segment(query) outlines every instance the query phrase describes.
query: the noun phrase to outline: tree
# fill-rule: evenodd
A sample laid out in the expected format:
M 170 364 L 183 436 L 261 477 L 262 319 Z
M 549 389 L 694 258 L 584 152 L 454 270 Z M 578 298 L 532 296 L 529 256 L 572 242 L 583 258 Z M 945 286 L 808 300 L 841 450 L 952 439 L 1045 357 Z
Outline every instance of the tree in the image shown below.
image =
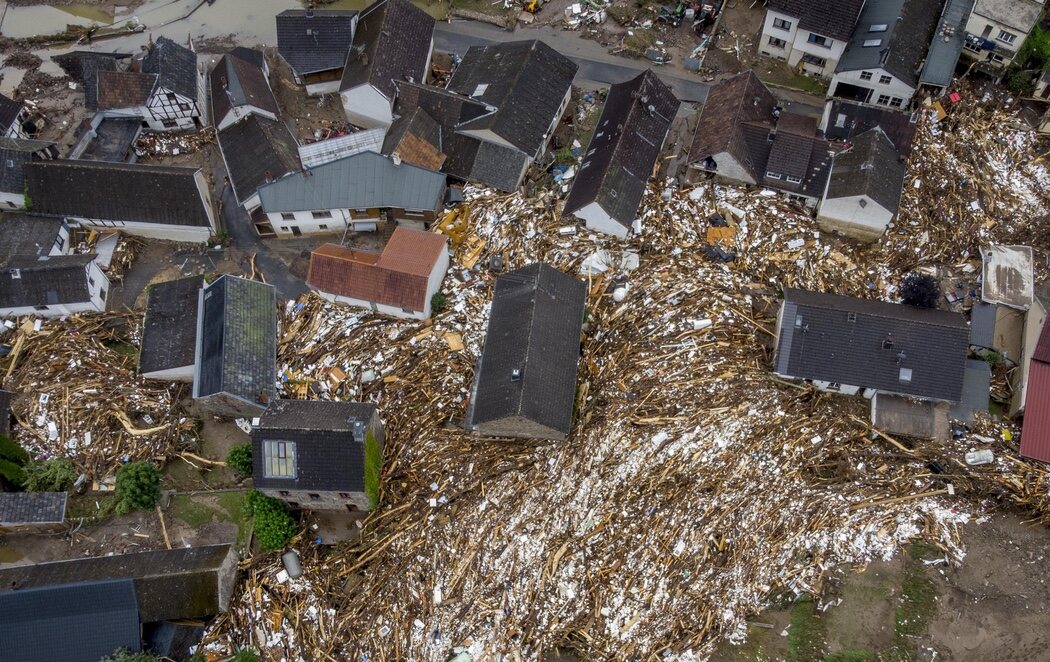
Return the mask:
M 111 655 L 101 660 L 100 662 L 160 662 L 160 659 L 154 655 L 146 651 L 136 652 L 132 652 L 123 648 L 116 651 Z
M 228 453 L 226 460 L 227 466 L 243 476 L 251 475 L 253 471 L 253 463 L 252 448 L 250 443 L 245 443 L 239 445 L 233 446 Z
M 383 461 L 383 454 L 381 446 L 375 438 L 370 430 L 365 436 L 364 489 L 369 499 L 370 505 L 373 509 L 378 505 L 379 499 L 380 478 Z
M 231 662 L 260 662 L 260 657 L 258 652 L 253 648 L 243 648 L 239 649 L 233 658 Z
M 903 278 L 900 287 L 902 302 L 906 304 L 922 308 L 936 308 L 941 296 L 940 287 L 937 279 L 932 276 L 915 272 L 911 272 Z
M 118 470 L 116 477 L 115 493 L 119 500 L 117 508 L 118 513 L 125 514 L 136 509 L 150 510 L 155 507 L 160 497 L 160 471 L 152 464 L 145 461 L 128 463 Z
M 38 492 L 59 492 L 69 490 L 73 485 L 77 476 L 75 467 L 69 459 L 63 458 L 54 458 L 44 461 L 31 461 L 25 468 L 25 477 L 24 488 L 29 491 Z
M 440 292 L 436 292 L 431 299 L 431 304 L 432 314 L 436 315 L 446 310 L 448 303 L 447 298 Z
M 267 496 L 256 490 L 251 490 L 247 495 L 245 501 L 245 507 L 248 513 L 253 519 L 253 529 L 263 549 L 268 550 L 274 550 L 284 548 L 295 534 L 298 528 L 296 522 L 287 509 L 284 503 L 276 499 Z
M 5 436 L 0 435 L 0 482 L 6 483 L 9 488 L 15 489 L 19 488 L 24 484 L 25 478 L 24 466 L 30 459 L 29 454 L 17 443 Z

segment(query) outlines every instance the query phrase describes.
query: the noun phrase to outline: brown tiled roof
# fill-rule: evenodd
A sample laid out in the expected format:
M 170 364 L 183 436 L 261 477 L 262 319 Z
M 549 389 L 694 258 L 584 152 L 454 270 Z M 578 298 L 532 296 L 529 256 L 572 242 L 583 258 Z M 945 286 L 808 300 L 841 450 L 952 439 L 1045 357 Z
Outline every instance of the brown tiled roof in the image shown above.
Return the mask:
M 428 277 L 446 244 L 446 237 L 437 234 L 397 227 L 382 254 L 362 252 L 333 244 L 325 244 L 311 253 L 308 283 L 318 290 L 337 295 L 415 311 L 424 311 Z
M 750 70 L 711 87 L 695 131 L 690 151 L 690 161 L 695 162 L 726 150 L 742 163 L 748 163 L 749 159 L 745 140 L 741 127 L 745 122 L 771 122 L 776 100 L 754 73 Z
M 134 72 L 103 71 L 98 71 L 97 99 L 98 109 L 103 110 L 125 108 L 145 105 L 154 89 L 158 76 L 154 74 Z
M 382 153 L 388 155 L 396 155 L 404 162 L 430 170 L 439 171 L 446 160 L 446 156 L 441 149 L 441 127 L 425 110 L 417 107 L 408 114 L 397 119 L 391 126 L 385 138 Z

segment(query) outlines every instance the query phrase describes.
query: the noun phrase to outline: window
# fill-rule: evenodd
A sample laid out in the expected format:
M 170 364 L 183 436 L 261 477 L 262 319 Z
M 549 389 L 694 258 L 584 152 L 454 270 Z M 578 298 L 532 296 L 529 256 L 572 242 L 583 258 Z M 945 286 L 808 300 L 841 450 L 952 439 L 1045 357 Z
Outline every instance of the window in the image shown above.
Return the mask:
M 862 198 L 858 202 L 859 206 L 862 208 L 866 208 L 867 204 L 867 200 Z
M 888 95 L 882 94 L 879 95 L 876 103 L 880 105 L 888 105 L 890 101 L 891 97 Z
M 264 463 L 264 477 L 271 478 L 296 478 L 295 449 L 295 442 L 264 440 L 263 445 Z
M 831 48 L 833 41 L 823 36 L 814 33 L 810 33 L 807 40 L 810 43 L 818 45 L 827 48 Z
M 1000 53 L 990 52 L 988 58 L 991 62 L 1000 63 L 1004 62 L 1004 58 Z
M 798 184 L 802 182 L 801 178 L 791 176 L 787 176 L 786 179 L 787 183 Z
M 776 48 L 784 48 L 786 45 L 786 41 L 775 37 L 768 37 L 768 44 Z
M 766 173 L 766 177 L 771 179 L 778 180 L 782 179 L 782 175 L 783 174 L 774 172 L 768 171 Z
M 888 24 L 872 24 L 869 29 L 869 32 L 875 33 L 882 32 L 886 32 L 888 28 Z
M 285 232 L 289 231 L 289 227 L 287 226 L 281 226 L 281 231 L 285 231 Z
M 1014 44 L 1018 36 L 1004 30 L 1001 30 L 997 38 L 998 40 L 1008 44 Z
M 845 128 L 846 118 L 846 114 L 838 113 L 836 117 L 835 123 L 835 127 L 840 128 Z
M 857 316 L 856 312 L 847 312 L 847 321 L 850 322 L 856 322 L 857 318 Z
M 328 225 L 326 224 L 319 224 L 319 226 L 318 226 L 320 230 L 326 230 L 328 229 Z
M 403 312 L 407 314 L 413 314 L 416 312 L 411 309 L 405 308 L 402 308 Z
M 818 67 L 824 67 L 827 63 L 826 59 L 814 56 L 807 53 L 803 54 L 802 61 L 808 64 Z
M 897 97 L 893 97 L 890 101 L 890 106 L 894 108 L 901 108 L 903 104 L 904 99 Z
M 860 74 L 860 79 L 862 80 L 869 81 L 873 78 L 873 73 L 869 71 L 862 71 Z
M 281 219 L 283 220 L 290 221 L 295 220 L 295 216 L 294 213 L 286 212 L 282 212 L 281 215 Z
M 95 282 L 93 278 L 89 276 L 88 279 L 89 284 L 92 288 L 95 284 Z
M 866 39 L 863 43 L 863 47 L 877 47 L 881 45 L 882 41 L 881 39 Z
M 178 126 L 177 122 L 173 120 L 162 120 L 162 126 L 166 128 L 174 128 Z
M 166 96 L 168 100 L 172 102 L 176 102 L 177 98 L 176 94 L 168 92 Z
M 778 29 L 785 30 L 791 30 L 792 23 L 783 19 L 778 18 L 774 18 L 773 27 Z
M 179 107 L 181 111 L 189 111 L 191 107 L 187 104 L 181 103 L 180 102 Z
M 352 497 L 351 496 L 350 494 L 345 492 L 340 492 L 339 494 L 340 498 L 348 499 Z
M 910 383 L 912 380 L 912 369 L 902 367 L 899 371 L 899 381 L 903 383 Z
M 65 238 L 61 236 L 57 236 L 55 243 L 55 248 L 59 250 L 63 250 L 65 243 Z
M 104 287 L 102 288 L 101 288 L 99 293 L 100 299 L 105 300 L 107 295 L 107 291 Z
M 315 501 L 320 500 L 320 494 L 314 493 L 308 493 L 308 496 L 310 499 Z
M 886 85 L 891 83 L 892 81 L 892 77 L 888 75 L 881 75 L 879 81 L 880 84 L 882 84 Z
M 332 218 L 332 214 L 331 211 L 314 211 L 311 216 L 315 219 Z
M 21 278 L 20 269 L 16 268 L 9 270 L 9 274 L 12 279 L 19 279 Z

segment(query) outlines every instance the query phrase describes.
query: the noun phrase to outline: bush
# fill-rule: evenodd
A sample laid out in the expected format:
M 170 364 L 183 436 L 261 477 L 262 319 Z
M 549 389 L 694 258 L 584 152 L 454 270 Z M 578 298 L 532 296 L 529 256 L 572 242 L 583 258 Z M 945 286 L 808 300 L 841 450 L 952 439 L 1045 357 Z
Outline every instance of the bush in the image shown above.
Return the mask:
M 259 654 L 254 648 L 243 648 L 238 650 L 235 656 L 233 657 L 232 662 L 260 662 L 261 659 Z
M 160 471 L 149 462 L 141 461 L 127 464 L 118 470 L 116 477 L 115 493 L 119 500 L 116 512 L 124 514 L 136 509 L 149 510 L 155 507 L 160 497 Z
M 251 475 L 253 471 L 253 463 L 252 448 L 250 443 L 245 443 L 232 447 L 227 455 L 226 462 L 227 466 L 243 476 Z
M 379 499 L 380 478 L 383 461 L 383 453 L 380 445 L 370 430 L 365 436 L 364 489 L 369 499 L 370 505 L 373 509 L 378 505 Z
M 436 292 L 431 299 L 432 314 L 439 314 L 447 309 L 448 303 L 447 299 L 441 292 Z
M 253 528 L 262 548 L 266 550 L 276 550 L 285 547 L 297 531 L 297 525 L 294 519 L 288 511 L 283 502 L 267 496 L 256 490 L 251 490 L 247 495 L 245 502 L 245 507 L 248 514 L 253 517 Z
M 44 461 L 33 461 L 25 466 L 25 479 L 24 488 L 29 491 L 38 492 L 59 492 L 69 490 L 73 485 L 77 476 L 75 467 L 69 459 L 63 458 L 55 458 Z
M 113 654 L 101 660 L 100 662 L 160 662 L 160 659 L 147 651 L 137 652 L 132 652 L 122 648 L 117 651 Z
M 941 295 L 939 283 L 934 276 L 913 272 L 906 275 L 903 279 L 900 287 L 900 291 L 903 303 L 922 308 L 937 308 Z
M 19 444 L 4 436 L 0 435 L 0 478 L 12 488 L 19 488 L 24 484 L 25 478 L 24 465 L 29 461 L 30 456 Z

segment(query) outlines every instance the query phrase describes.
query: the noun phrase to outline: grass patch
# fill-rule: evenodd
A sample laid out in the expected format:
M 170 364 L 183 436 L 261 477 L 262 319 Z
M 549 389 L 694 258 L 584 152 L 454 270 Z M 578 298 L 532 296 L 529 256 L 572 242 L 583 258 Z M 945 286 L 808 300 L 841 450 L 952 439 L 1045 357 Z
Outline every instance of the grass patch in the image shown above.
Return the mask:
M 578 116 L 574 117 L 574 137 L 581 143 L 581 154 L 586 152 L 595 131 L 604 103 L 594 103 L 587 111 Z
M 940 555 L 936 550 L 920 543 L 914 543 L 911 547 L 904 579 L 901 585 L 901 602 L 895 613 L 895 644 L 889 655 L 889 660 L 900 661 L 908 661 L 917 660 L 917 647 L 915 638 L 920 637 L 926 633 L 930 621 L 937 608 L 936 601 L 936 586 L 926 573 L 921 560 L 926 557 Z
M 172 500 L 172 504 L 173 514 L 179 519 L 194 528 L 198 528 L 212 521 L 218 514 L 215 509 L 194 500 L 187 496 L 175 496 Z
M 827 655 L 824 659 L 824 662 L 878 662 L 878 656 L 874 651 L 858 649 L 847 649 Z
M 825 633 L 824 624 L 816 612 L 814 603 L 808 598 L 796 603 L 792 609 L 790 625 L 788 632 L 788 660 L 800 662 L 809 662 L 822 659 L 824 655 L 825 643 Z
M 241 492 L 225 492 L 218 495 L 217 499 L 220 507 L 229 515 L 229 519 L 237 525 L 237 547 L 242 548 L 246 545 L 249 527 L 249 518 L 245 510 L 245 493 Z
M 100 520 L 115 515 L 119 500 L 114 493 L 72 495 L 68 496 L 66 519 L 80 518 Z
M 366 433 L 365 443 L 364 487 L 372 509 L 378 505 L 380 493 L 381 474 L 383 463 L 383 450 L 371 431 Z
M 494 4 L 489 0 L 452 0 L 450 4 L 450 10 L 462 10 L 479 13 L 509 21 L 516 19 L 517 11 L 513 9 L 504 9 L 501 3 Z
M 638 28 L 630 31 L 634 34 L 628 35 L 623 42 L 625 50 L 640 56 L 644 55 L 646 50 L 654 46 L 657 40 L 657 35 L 655 31 L 651 29 Z

